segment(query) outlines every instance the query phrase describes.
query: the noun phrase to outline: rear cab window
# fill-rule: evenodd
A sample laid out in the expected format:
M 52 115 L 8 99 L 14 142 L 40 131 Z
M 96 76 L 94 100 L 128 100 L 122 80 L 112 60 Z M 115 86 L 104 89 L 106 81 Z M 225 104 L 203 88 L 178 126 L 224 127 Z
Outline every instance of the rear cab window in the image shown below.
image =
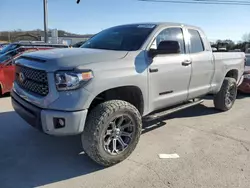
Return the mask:
M 205 49 L 201 36 L 199 32 L 199 31 L 192 29 L 188 29 L 188 31 L 190 39 L 190 53 L 196 53 L 203 52 Z

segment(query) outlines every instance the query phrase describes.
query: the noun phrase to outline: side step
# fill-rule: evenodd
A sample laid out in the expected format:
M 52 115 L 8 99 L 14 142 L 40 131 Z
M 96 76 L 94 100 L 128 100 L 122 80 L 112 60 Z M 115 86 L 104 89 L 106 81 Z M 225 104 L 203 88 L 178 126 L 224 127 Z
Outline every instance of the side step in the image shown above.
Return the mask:
M 195 101 L 194 99 L 194 102 L 190 102 L 177 106 L 178 107 L 168 109 L 164 111 L 159 112 L 152 114 L 149 115 L 145 117 L 145 120 L 151 121 L 162 117 L 178 111 L 194 106 L 200 104 L 204 102 L 203 98 L 202 100 Z

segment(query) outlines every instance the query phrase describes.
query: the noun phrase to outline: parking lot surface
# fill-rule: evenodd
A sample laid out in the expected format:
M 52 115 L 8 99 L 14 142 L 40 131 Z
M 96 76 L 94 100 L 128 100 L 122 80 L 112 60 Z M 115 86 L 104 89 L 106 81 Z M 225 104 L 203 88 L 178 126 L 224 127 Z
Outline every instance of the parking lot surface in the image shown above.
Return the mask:
M 178 188 L 234 188 L 238 187 L 243 188 L 250 188 L 250 114 L 249 109 L 250 97 L 241 94 L 230 112 L 220 113 L 213 109 L 213 104 L 211 99 L 206 99 L 204 104 L 170 115 L 163 119 L 153 122 L 145 122 L 142 136 L 136 149 L 128 159 L 121 163 L 112 167 L 107 168 L 103 168 L 95 164 L 82 152 L 80 140 L 80 136 L 72 137 L 54 137 L 45 135 L 39 132 L 28 125 L 13 111 L 9 96 L 0 99 L 0 188 L 27 188 L 31 187 L 66 188 L 114 188 L 119 187 L 138 188 L 157 187 L 161 188 L 165 187 Z M 157 154 L 178 154 L 181 158 L 169 159 L 160 159 Z

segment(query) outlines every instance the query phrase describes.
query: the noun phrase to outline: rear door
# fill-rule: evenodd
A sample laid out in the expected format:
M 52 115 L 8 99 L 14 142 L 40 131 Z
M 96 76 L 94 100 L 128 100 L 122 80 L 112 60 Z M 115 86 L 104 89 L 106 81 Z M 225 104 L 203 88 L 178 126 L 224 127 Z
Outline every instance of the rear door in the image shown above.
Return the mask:
M 163 29 L 159 32 L 150 48 L 152 49 L 156 49 L 161 41 L 165 41 L 170 40 L 179 41 L 181 49 L 181 54 L 164 54 L 155 56 L 151 61 L 148 71 L 149 77 L 149 88 L 150 104 L 152 105 L 150 108 L 152 111 L 173 105 L 187 100 L 188 94 L 188 88 L 190 80 L 191 74 L 191 65 L 187 63 L 190 62 L 189 54 L 186 53 L 186 46 L 184 40 L 183 32 L 182 28 L 176 27 L 172 27 Z M 186 62 L 186 65 L 182 64 Z
M 202 32 L 192 28 L 187 28 L 186 32 L 189 37 L 189 51 L 191 59 L 192 65 L 192 75 L 189 88 L 189 94 L 188 99 L 193 99 L 193 98 L 201 96 L 208 93 L 211 86 L 211 84 L 214 72 L 214 68 L 215 68 L 213 56 L 211 49 L 211 47 L 209 48 L 208 44 L 205 43 L 207 40 L 205 36 Z

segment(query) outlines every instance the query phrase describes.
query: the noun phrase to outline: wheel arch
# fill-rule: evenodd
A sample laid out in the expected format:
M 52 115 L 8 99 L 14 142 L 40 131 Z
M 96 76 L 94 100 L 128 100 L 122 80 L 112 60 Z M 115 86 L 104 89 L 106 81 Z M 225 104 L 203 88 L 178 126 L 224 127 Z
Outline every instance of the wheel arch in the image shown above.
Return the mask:
M 220 90 L 222 86 L 225 79 L 226 78 L 234 78 L 236 81 L 237 83 L 240 79 L 239 74 L 239 70 L 235 69 L 230 69 L 225 72 L 227 73 L 224 73 L 224 76 L 222 75 L 220 82 L 219 81 L 216 87 L 215 87 L 212 93 L 215 94 L 217 94 Z
M 90 103 L 89 107 L 89 111 L 91 111 L 94 107 L 103 102 L 111 100 L 123 100 L 127 102 L 128 102 L 136 107 L 140 113 L 142 115 L 144 111 L 144 99 L 142 91 L 139 87 L 131 85 L 126 85 L 128 86 L 120 86 L 107 89 L 101 92 L 94 97 Z
M 239 76 L 239 71 L 236 69 L 232 69 L 228 71 L 227 72 L 225 76 L 225 78 L 227 77 L 230 78 L 234 78 L 237 82 L 239 78 L 238 74 Z

